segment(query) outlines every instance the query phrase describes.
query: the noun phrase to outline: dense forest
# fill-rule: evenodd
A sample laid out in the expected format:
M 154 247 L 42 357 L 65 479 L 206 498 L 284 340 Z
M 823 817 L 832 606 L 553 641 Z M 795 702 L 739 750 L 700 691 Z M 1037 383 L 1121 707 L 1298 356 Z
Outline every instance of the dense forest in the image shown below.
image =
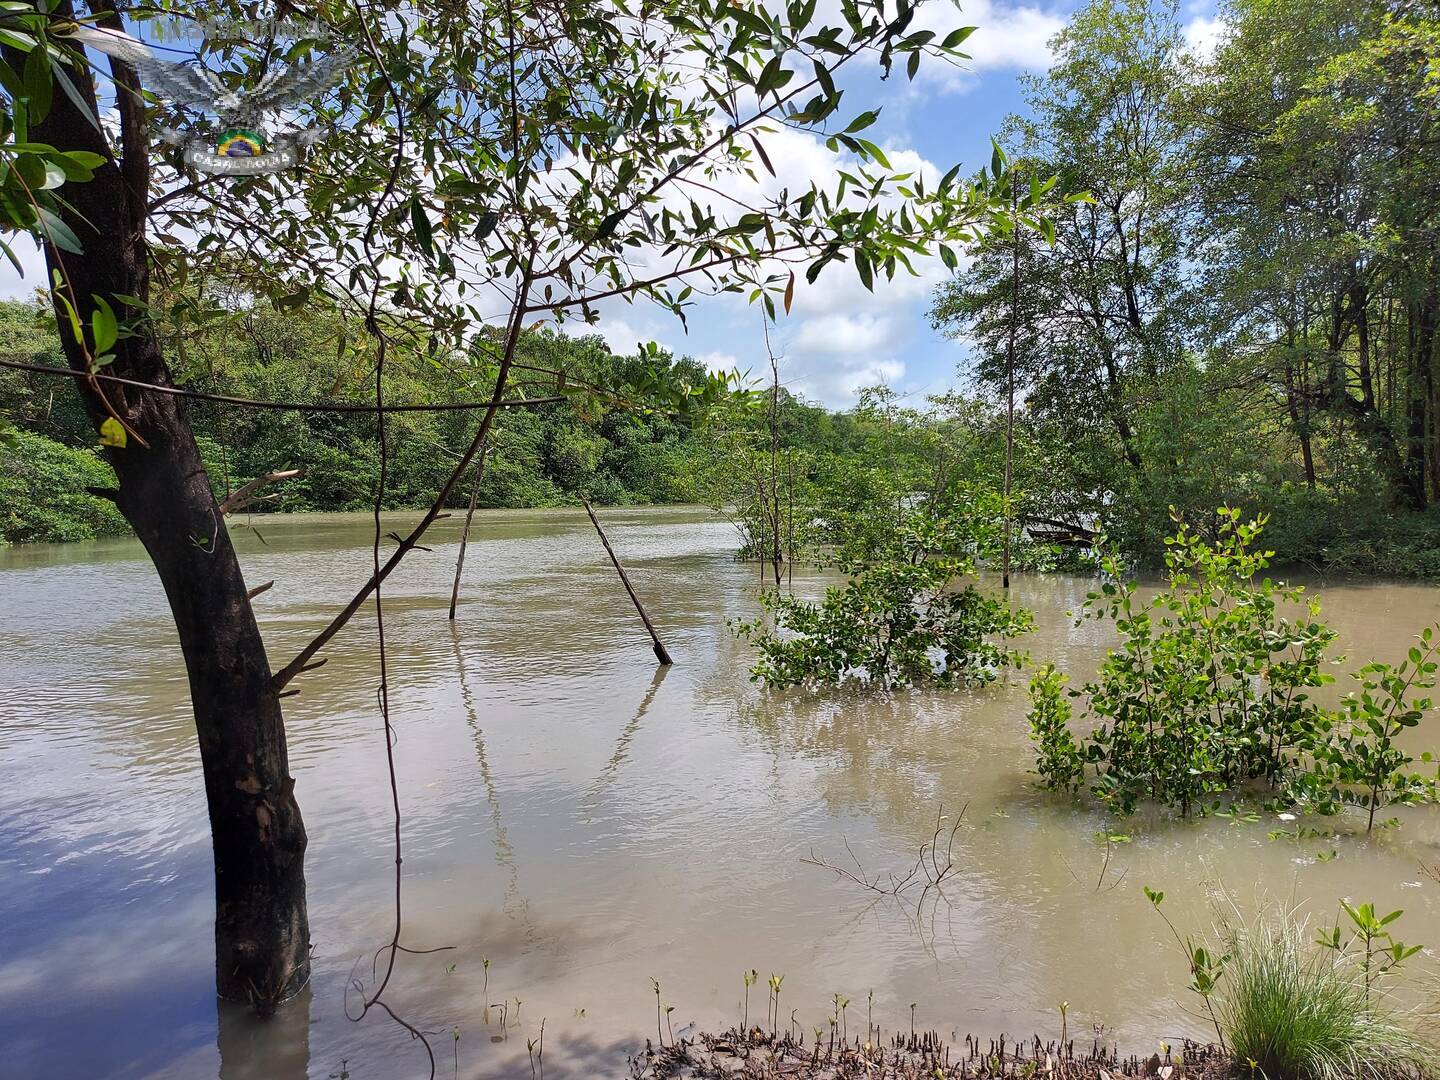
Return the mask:
M 606 503 L 683 501 L 687 496 L 678 450 L 689 431 L 659 412 L 614 411 L 590 417 L 580 403 L 512 411 L 494 437 L 479 495 L 483 507 L 552 507 L 584 495 Z M 0 374 L 0 406 L 18 430 L 0 451 L 6 465 L 0 475 L 0 535 L 9 540 L 72 540 L 127 530 L 110 501 L 86 493 L 86 488 L 113 486 L 113 475 L 93 451 L 93 429 L 78 403 L 52 375 L 7 370 Z M 206 469 L 219 495 L 271 470 L 303 468 L 304 474 L 274 488 L 265 511 L 363 510 L 373 501 L 377 466 L 373 416 L 239 408 L 198 400 L 189 406 Z M 210 393 L 299 402 L 363 403 L 365 394 L 335 349 L 344 332 L 339 320 L 307 312 L 277 312 L 267 307 L 239 308 L 209 305 L 199 328 L 183 343 L 186 384 Z M 431 499 L 455 461 L 452 448 L 474 433 L 473 412 L 405 412 L 393 420 L 394 454 L 389 461 L 386 506 L 410 508 Z M 615 358 L 597 337 L 571 339 L 537 333 L 526 338 L 524 355 L 559 364 L 576 379 L 605 384 L 624 377 L 642 361 Z M 62 361 L 52 313 L 33 304 L 0 303 L 0 353 L 26 362 L 52 366 Z M 396 401 L 427 404 L 472 401 L 481 393 L 464 373 L 429 365 L 390 368 L 386 388 Z
M 1156 559 L 1169 525 L 1162 508 L 1173 505 L 1202 525 L 1222 503 L 1271 513 L 1268 539 L 1284 559 L 1343 569 L 1433 576 L 1440 568 L 1440 351 L 1440 76 L 1435 65 L 1440 29 L 1425 5 L 1349 0 L 1236 0 L 1222 9 L 1218 50 L 1204 61 L 1188 51 L 1175 7 L 1143 0 L 1097 0 L 1080 11 L 1056 40 L 1057 63 L 1027 83 L 1027 114 L 1012 118 L 1004 135 L 1019 168 L 1090 196 L 1056 213 L 1053 238 L 1025 230 L 989 237 L 965 270 L 940 290 L 933 309 L 935 326 L 976 341 L 978 382 L 994 397 L 1004 393 L 1013 361 L 1029 495 L 1052 516 L 1097 519 L 1130 550 Z
M 630 387 L 658 366 L 669 379 L 701 383 L 707 375 L 695 362 L 662 354 L 615 357 L 600 339 L 533 332 L 522 337 L 520 360 L 563 372 L 576 393 L 554 404 L 510 410 L 496 425 L 478 490 L 477 505 L 496 509 L 574 504 L 582 497 L 607 504 L 702 503 L 731 514 L 740 532 L 742 555 L 757 556 L 777 514 L 783 517 L 785 557 L 837 537 L 837 522 L 884 514 L 909 493 L 962 479 L 979 489 L 998 486 L 1002 434 L 995 411 L 961 397 L 932 399 L 913 409 L 884 386 L 865 390 L 857 407 L 840 413 L 806 402 L 780 386 L 738 393 L 697 420 L 660 408 L 621 407 L 606 387 Z M 269 471 L 302 468 L 303 475 L 276 485 L 260 509 L 278 512 L 367 510 L 373 502 L 378 465 L 373 416 L 249 408 L 197 399 L 189 407 L 206 468 L 218 498 Z M 111 487 L 114 478 L 97 452 L 88 418 L 52 374 L 0 370 L 0 403 L 16 429 L 1 447 L 3 496 L 0 536 L 11 541 L 83 539 L 127 530 L 110 501 L 87 490 Z M 180 342 L 186 384 L 207 393 L 284 401 L 365 404 L 368 387 L 354 379 L 352 370 L 335 355 L 345 331 L 337 318 L 232 304 L 207 307 L 198 327 Z M 399 413 L 393 420 L 385 506 L 411 509 L 432 497 L 455 462 L 452 447 L 472 436 L 476 421 L 470 411 Z M 420 362 L 386 371 L 386 394 L 397 403 L 438 404 L 474 401 L 486 391 L 485 372 Z M 0 301 L 0 353 L 37 366 L 54 366 L 60 354 L 52 313 L 35 305 Z M 783 506 L 778 506 L 772 458 L 784 461 Z M 469 485 L 460 485 L 450 502 L 458 507 L 468 502 Z

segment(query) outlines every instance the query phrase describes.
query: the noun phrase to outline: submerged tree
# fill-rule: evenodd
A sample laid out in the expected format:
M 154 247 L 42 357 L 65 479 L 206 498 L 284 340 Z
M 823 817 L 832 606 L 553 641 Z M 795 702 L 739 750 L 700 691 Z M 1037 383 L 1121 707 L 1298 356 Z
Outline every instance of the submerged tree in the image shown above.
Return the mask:
M 966 240 L 996 214 L 987 181 L 959 183 L 954 169 L 936 186 L 895 170 L 863 134 L 878 111 L 843 108 L 836 75 L 868 63 L 914 75 L 922 61 L 954 59 L 968 31 L 923 30 L 911 0 L 846 0 L 835 19 L 819 16 L 813 0 L 772 7 L 715 0 L 594 5 L 573 0 L 485 0 L 469 4 L 387 0 L 357 8 L 326 0 L 302 12 L 353 52 L 336 88 L 303 109 L 314 126 L 333 129 L 300 167 L 266 177 L 219 177 L 189 172 L 179 151 L 155 144 L 151 131 L 186 123 L 132 65 L 136 46 L 113 37 L 143 19 L 145 36 L 191 34 L 195 6 L 168 0 L 125 14 L 109 0 L 8 5 L 0 25 L 8 221 L 42 240 L 68 365 L 119 481 L 113 499 L 147 549 L 170 601 L 189 676 L 213 835 L 217 900 L 217 986 L 222 997 L 266 1004 L 285 999 L 308 978 L 310 938 L 302 867 L 307 838 L 290 776 L 281 699 L 368 599 L 421 538 L 482 447 L 499 409 L 517 406 L 511 376 L 524 369 L 528 390 L 576 391 L 552 370 L 516 358 L 522 331 L 540 321 L 593 320 L 601 300 L 652 300 L 681 318 L 700 294 L 740 291 L 773 311 L 801 273 L 811 281 L 831 263 L 851 263 L 867 288 L 941 241 Z M 382 558 L 378 522 L 372 572 L 332 620 L 293 659 L 272 668 L 244 580 L 161 343 L 195 313 L 153 304 L 152 278 L 173 282 L 222 258 L 248 303 L 299 309 L 314 295 L 338 305 L 358 337 L 372 338 L 375 358 L 353 377 L 374 379 L 381 500 L 388 452 L 383 388 L 387 362 L 461 365 L 488 394 L 482 418 L 419 524 Z M 199 50 L 227 87 L 252 87 L 287 64 L 302 75 L 324 60 L 325 37 L 273 37 L 215 33 Z M 834 180 L 779 187 L 768 148 L 782 138 L 819 138 L 836 154 Z M 676 410 L 714 399 L 724 380 L 691 386 L 651 374 L 634 379 L 633 396 Z M 221 0 L 206 15 L 243 20 L 250 5 Z M 111 101 L 120 115 L 117 131 L 99 119 Z M 109 51 L 102 70 L 85 46 Z
M 777 592 L 761 593 L 760 601 L 769 618 L 739 623 L 735 631 L 759 652 L 751 677 L 773 687 L 807 684 L 837 686 L 856 680 L 883 690 L 919 685 L 958 686 L 989 682 L 1008 666 L 1020 666 L 1021 656 L 1003 643 L 1032 629 L 1031 614 L 977 589 L 972 581 L 979 556 L 999 551 L 1002 499 L 993 493 L 973 493 L 962 508 L 960 492 L 951 489 L 944 503 L 930 503 L 898 513 L 884 539 L 868 535 L 860 546 L 842 546 L 829 564 L 847 576 L 845 584 L 830 587 L 819 602 Z M 954 514 L 941 517 L 941 505 Z

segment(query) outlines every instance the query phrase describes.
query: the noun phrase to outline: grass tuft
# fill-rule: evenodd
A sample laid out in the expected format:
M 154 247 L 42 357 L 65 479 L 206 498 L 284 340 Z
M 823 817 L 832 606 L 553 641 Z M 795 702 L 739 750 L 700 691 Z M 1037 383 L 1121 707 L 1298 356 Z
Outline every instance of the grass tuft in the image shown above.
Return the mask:
M 1440 1075 L 1440 1054 L 1379 999 L 1367 994 L 1362 978 L 1352 965 L 1309 940 L 1306 924 L 1286 914 L 1262 916 L 1248 925 L 1231 925 L 1222 930 L 1229 961 L 1212 999 L 1218 1022 L 1238 1066 L 1268 1080 L 1397 1080 L 1402 1077 Z

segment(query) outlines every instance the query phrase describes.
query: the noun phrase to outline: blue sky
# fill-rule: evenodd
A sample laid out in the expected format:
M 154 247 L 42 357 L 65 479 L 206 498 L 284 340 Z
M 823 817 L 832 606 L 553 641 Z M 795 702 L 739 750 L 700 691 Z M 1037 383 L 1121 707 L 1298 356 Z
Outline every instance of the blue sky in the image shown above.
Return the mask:
M 965 0 L 960 10 L 946 0 L 935 0 L 922 9 L 924 24 L 943 33 L 958 25 L 978 26 L 965 47 L 973 58 L 960 69 L 931 62 L 911 84 L 899 70 L 887 83 L 869 75 L 846 86 L 848 114 L 879 106 L 882 116 L 866 136 L 882 146 L 896 169 L 922 170 L 933 181 L 958 162 L 967 174 L 989 160 L 991 135 L 999 131 L 1007 114 L 1025 111 L 1020 76 L 1044 71 L 1050 59 L 1047 43 L 1079 5 L 1077 0 Z M 926 315 L 933 289 L 945 274 L 937 258 L 919 266 L 923 276 L 877 283 L 874 294 L 864 291 L 850 265 L 832 265 L 813 286 L 799 281 L 792 311 L 772 330 L 772 342 L 783 357 L 782 378 L 793 391 L 837 409 L 850 406 L 859 388 L 884 381 L 918 404 L 960 381 L 956 368 L 966 357 L 965 343 L 946 340 L 931 330 Z M 601 306 L 598 331 L 616 352 L 631 353 L 639 341 L 656 341 L 676 354 L 693 356 L 715 369 L 767 370 L 761 309 L 729 295 L 701 299 L 690 312 L 688 333 L 672 315 L 654 306 L 611 303 Z M 767 150 L 781 177 L 772 183 L 802 190 L 812 178 L 831 188 L 836 159 L 811 135 L 784 129 L 767 138 Z M 44 280 L 42 259 L 23 240 L 14 246 L 28 269 L 23 281 L 7 263 L 0 270 L 0 298 L 27 295 Z M 1203 49 L 1214 39 L 1214 0 L 1182 0 L 1190 40 Z M 567 324 L 569 333 L 586 333 L 581 325 Z

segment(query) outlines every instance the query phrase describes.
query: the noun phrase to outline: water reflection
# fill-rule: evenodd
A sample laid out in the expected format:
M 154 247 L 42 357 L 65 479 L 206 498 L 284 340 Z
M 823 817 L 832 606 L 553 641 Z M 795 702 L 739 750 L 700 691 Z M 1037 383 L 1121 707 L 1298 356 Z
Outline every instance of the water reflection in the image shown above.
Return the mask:
M 640 730 L 641 724 L 669 670 L 671 665 L 657 665 L 650 684 L 634 715 L 627 723 L 617 739 L 613 753 L 587 792 L 582 805 L 587 823 L 593 822 L 592 805 L 594 800 L 600 796 L 613 781 L 618 771 L 628 758 L 630 745 Z
M 496 863 L 504 870 L 507 878 L 505 912 L 523 927 L 528 941 L 537 941 L 538 935 L 530 918 L 528 901 L 520 891 L 518 865 L 502 821 L 500 802 L 494 777 L 491 771 L 485 748 L 485 738 L 469 683 L 458 631 L 453 621 L 450 626 L 456 666 L 456 673 L 467 722 L 473 734 L 475 751 L 492 819 Z
M 1178 1008 L 1185 972 L 1139 889 L 1164 888 L 1171 917 L 1187 928 L 1209 923 L 1208 889 L 1303 900 L 1324 921 L 1342 896 L 1406 909 L 1407 941 L 1440 924 L 1440 891 L 1416 866 L 1440 861 L 1440 813 L 1407 811 L 1405 828 L 1370 838 L 1267 840 L 1269 827 L 1140 819 L 1123 826 L 1135 838 L 1111 851 L 1112 888 L 1098 888 L 1108 818 L 1032 790 L 1023 681 L 945 694 L 767 693 L 746 679 L 747 653 L 723 622 L 754 613 L 755 568 L 733 563 L 731 527 L 698 511 L 612 510 L 605 523 L 678 662 L 657 672 L 642 628 L 582 511 L 482 514 L 467 563 L 488 585 L 465 593 L 456 625 L 445 618 L 459 522 L 444 523 L 433 554 L 416 553 L 387 587 L 387 631 L 406 851 L 406 943 L 455 951 L 404 958 L 386 997 L 435 1039 L 442 1070 L 457 1051 L 459 1076 L 530 1076 L 525 1044 L 543 1019 L 550 1077 L 624 1075 L 626 1051 L 654 1030 L 653 976 L 680 1026 L 738 1019 L 744 969 L 785 974 L 783 1014 L 823 1026 L 836 990 L 859 1002 L 873 988 L 876 1018 L 903 1025 L 916 1001 L 918 1023 L 946 1030 L 1050 1032 L 1066 999 L 1073 1031 L 1099 1023 L 1133 1048 L 1196 1029 Z M 263 1026 L 214 1008 L 210 848 L 185 684 L 163 594 L 136 544 L 108 543 L 0 551 L 0 754 L 0 868 L 7 947 L 0 959 L 0 1070 L 23 1076 L 412 1076 L 424 1061 L 405 1033 L 377 1016 L 352 1025 L 341 1012 L 349 970 L 389 936 L 393 857 L 371 624 L 357 618 L 287 701 L 294 776 L 311 837 L 307 868 L 317 960 L 308 1003 Z M 282 664 L 363 579 L 370 551 L 365 518 L 339 515 L 269 522 L 236 538 L 249 581 L 277 581 L 257 602 L 272 660 Z M 920 920 L 800 861 L 811 851 L 840 858 L 849 844 L 868 869 L 904 869 L 933 830 L 936 808 L 970 805 L 954 848 L 961 870 Z M 1440 594 L 1420 586 L 1339 584 L 1324 588 L 1327 612 L 1353 657 L 1401 656 L 1411 633 L 1440 614 Z M 1104 655 L 1107 628 L 1069 620 L 1091 583 L 1055 577 L 1016 579 L 1016 599 L 1038 613 L 1028 651 L 1084 674 Z M 796 591 L 817 593 L 825 580 L 797 573 Z
M 286 1007 L 268 1020 L 260 1020 L 247 1008 L 224 1002 L 217 1002 L 219 1071 L 220 1080 L 306 1080 L 310 1071 L 309 1037 L 312 990 L 308 984 Z

